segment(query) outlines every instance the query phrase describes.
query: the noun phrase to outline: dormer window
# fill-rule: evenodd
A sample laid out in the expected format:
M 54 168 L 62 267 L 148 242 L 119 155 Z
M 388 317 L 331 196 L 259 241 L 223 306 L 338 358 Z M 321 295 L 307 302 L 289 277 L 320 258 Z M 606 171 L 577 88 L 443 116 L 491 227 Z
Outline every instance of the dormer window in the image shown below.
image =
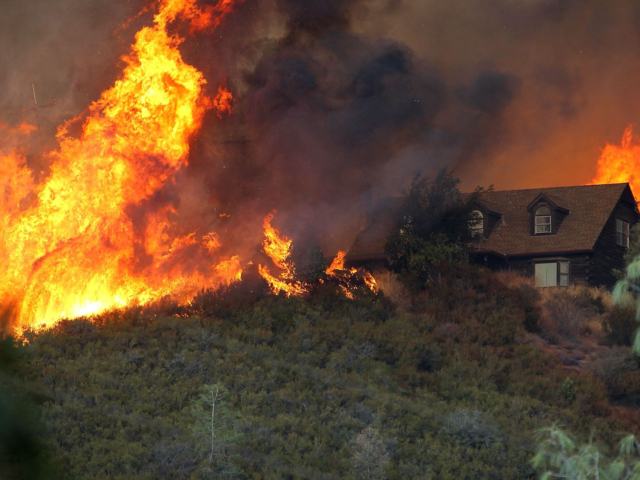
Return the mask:
M 469 223 L 468 223 L 470 231 L 474 239 L 480 239 L 484 237 L 484 217 L 483 213 L 479 210 L 473 210 L 471 213 Z
M 535 231 L 534 229 L 536 235 L 548 234 L 552 234 L 551 211 L 548 206 L 541 206 L 536 210 L 535 215 Z

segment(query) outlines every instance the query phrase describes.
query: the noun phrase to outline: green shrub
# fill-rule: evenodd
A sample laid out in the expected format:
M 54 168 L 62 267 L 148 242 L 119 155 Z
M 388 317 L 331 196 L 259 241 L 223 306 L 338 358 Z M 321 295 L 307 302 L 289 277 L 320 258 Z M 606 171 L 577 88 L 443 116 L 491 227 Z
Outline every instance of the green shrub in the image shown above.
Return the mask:
M 469 446 L 475 448 L 488 448 L 498 441 L 498 429 L 490 423 L 486 414 L 477 410 L 470 410 L 466 408 L 462 408 L 450 413 L 447 418 L 446 424 L 443 430 L 446 434 L 450 435 L 455 442 L 463 446 Z

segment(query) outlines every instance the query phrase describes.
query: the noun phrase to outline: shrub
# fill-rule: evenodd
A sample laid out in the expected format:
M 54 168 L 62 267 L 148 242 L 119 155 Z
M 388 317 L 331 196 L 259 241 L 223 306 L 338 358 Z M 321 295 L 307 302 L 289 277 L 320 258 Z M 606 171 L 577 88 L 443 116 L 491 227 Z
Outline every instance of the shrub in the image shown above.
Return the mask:
M 396 305 L 406 310 L 411 306 L 411 297 L 405 286 L 401 281 L 398 275 L 386 270 L 375 272 L 374 276 L 380 291 Z
M 586 366 L 590 371 L 605 384 L 610 399 L 621 404 L 635 407 L 640 406 L 640 366 L 638 358 L 633 355 L 632 351 L 628 348 L 618 347 L 605 352 L 600 353 Z
M 629 306 L 620 306 L 616 305 L 605 315 L 602 324 L 605 335 L 608 343 L 612 345 L 628 346 L 632 346 L 635 334 L 638 329 L 638 323 L 635 318 L 635 309 Z
M 539 303 L 541 298 L 539 290 L 532 286 L 523 283 L 520 287 L 520 294 L 519 299 L 525 314 L 524 319 L 524 326 L 525 330 L 531 333 L 536 333 L 540 332 L 539 322 L 542 314 L 542 311 Z
M 474 448 L 487 448 L 494 444 L 498 439 L 498 429 L 489 423 L 486 414 L 477 410 L 470 410 L 466 408 L 461 408 L 449 414 L 447 420 L 444 432 L 451 436 L 457 443 L 463 446 L 470 446 Z
M 319 246 L 304 241 L 296 243 L 292 249 L 291 256 L 291 261 L 295 266 L 295 274 L 296 280 L 307 283 L 315 283 L 321 278 L 327 269 L 327 265 L 322 251 Z
M 563 383 L 562 388 L 565 399 L 571 403 L 576 399 L 577 390 L 574 382 L 571 378 L 567 377 Z
M 546 293 L 547 298 L 544 303 L 544 309 L 545 315 L 543 331 L 548 331 L 558 333 L 565 337 L 575 337 L 581 334 L 585 333 L 585 328 L 592 320 L 603 312 L 604 307 L 600 299 L 594 299 L 585 287 L 573 286 L 568 288 L 550 289 Z

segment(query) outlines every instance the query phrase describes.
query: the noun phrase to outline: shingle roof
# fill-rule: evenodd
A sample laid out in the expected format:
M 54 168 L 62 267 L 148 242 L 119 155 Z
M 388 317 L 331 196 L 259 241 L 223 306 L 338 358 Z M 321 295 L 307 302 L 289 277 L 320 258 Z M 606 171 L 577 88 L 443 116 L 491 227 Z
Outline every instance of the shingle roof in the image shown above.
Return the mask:
M 494 209 L 503 213 L 503 221 L 496 226 L 487 238 L 478 247 L 483 250 L 493 251 L 506 255 L 550 252 L 592 250 L 613 210 L 628 184 L 595 185 L 487 192 L 482 195 L 482 200 L 489 205 L 495 205 Z M 556 234 L 539 236 L 531 235 L 531 215 L 526 209 L 539 194 L 544 194 L 557 205 L 569 210 Z
M 592 250 L 601 232 L 628 184 L 617 184 L 580 186 L 486 192 L 480 197 L 480 203 L 486 208 L 501 214 L 503 220 L 496 225 L 488 238 L 478 245 L 480 251 L 490 251 L 505 255 L 511 255 Z M 401 203 L 402 198 L 386 198 L 378 201 L 370 216 L 365 228 L 357 237 L 347 256 L 347 260 L 384 258 L 384 244 L 393 227 L 395 215 Z M 527 207 L 542 194 L 558 206 L 569 211 L 555 235 L 531 236 L 531 217 Z

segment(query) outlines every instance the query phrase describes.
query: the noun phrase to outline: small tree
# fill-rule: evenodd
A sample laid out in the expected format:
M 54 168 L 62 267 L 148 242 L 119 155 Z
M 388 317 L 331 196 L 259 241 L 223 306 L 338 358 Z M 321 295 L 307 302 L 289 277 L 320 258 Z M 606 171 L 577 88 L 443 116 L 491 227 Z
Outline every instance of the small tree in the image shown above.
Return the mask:
M 217 384 L 203 386 L 203 392 L 192 407 L 192 414 L 194 418 L 194 423 L 192 430 L 199 442 L 198 446 L 201 453 L 206 459 L 210 468 L 218 472 L 228 471 L 230 467 L 229 449 L 237 442 L 239 434 L 235 429 L 235 416 L 226 405 L 227 389 Z
M 355 440 L 353 449 L 352 472 L 356 478 L 368 480 L 381 480 L 385 478 L 385 469 L 390 460 L 388 450 L 383 440 L 376 429 L 369 427 L 360 432 Z
M 636 298 L 636 320 L 640 320 L 640 288 L 637 284 L 640 279 L 640 223 L 631 228 L 630 247 L 624 257 L 626 267 L 624 272 L 614 271 L 623 279 L 618 281 L 613 291 L 613 300 L 614 304 L 624 307 L 632 306 L 634 297 Z M 636 330 L 633 343 L 633 351 L 640 357 L 640 330 Z
M 532 462 L 534 467 L 545 471 L 539 479 L 546 480 L 553 478 L 560 478 L 570 480 L 585 480 L 589 479 L 610 480 L 640 480 L 640 442 L 632 435 L 625 437 L 621 442 L 618 456 L 612 461 L 607 460 L 590 439 L 588 443 L 578 446 L 574 440 L 561 429 L 555 426 L 537 431 L 541 441 L 538 447 L 538 451 Z
M 394 270 L 403 275 L 422 288 L 438 277 L 438 273 L 446 266 L 467 262 L 467 246 L 475 240 L 469 223 L 473 221 L 471 199 L 483 190 L 478 188 L 472 197 L 465 197 L 458 190 L 459 180 L 444 168 L 432 182 L 420 175 L 416 175 L 409 190 L 405 195 L 404 200 L 397 215 L 397 220 L 392 233 L 385 244 L 385 251 Z

